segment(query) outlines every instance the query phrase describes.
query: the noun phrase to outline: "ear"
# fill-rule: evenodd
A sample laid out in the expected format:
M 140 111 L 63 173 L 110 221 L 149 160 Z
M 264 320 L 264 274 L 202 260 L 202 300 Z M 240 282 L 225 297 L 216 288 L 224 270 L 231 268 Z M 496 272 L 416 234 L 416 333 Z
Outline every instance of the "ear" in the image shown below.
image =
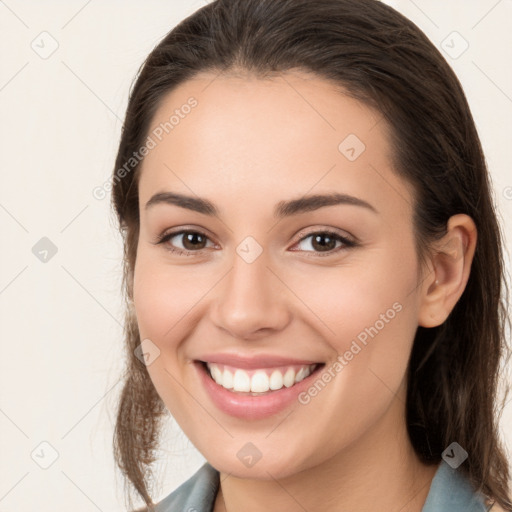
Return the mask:
M 442 324 L 449 315 L 465 289 L 470 273 L 471 265 L 475 251 L 477 236 L 477 230 L 473 219 L 464 213 L 451 216 L 447 224 L 447 232 L 442 239 L 436 241 L 432 249 L 431 262 L 432 266 L 422 280 L 418 324 L 424 327 L 434 327 Z

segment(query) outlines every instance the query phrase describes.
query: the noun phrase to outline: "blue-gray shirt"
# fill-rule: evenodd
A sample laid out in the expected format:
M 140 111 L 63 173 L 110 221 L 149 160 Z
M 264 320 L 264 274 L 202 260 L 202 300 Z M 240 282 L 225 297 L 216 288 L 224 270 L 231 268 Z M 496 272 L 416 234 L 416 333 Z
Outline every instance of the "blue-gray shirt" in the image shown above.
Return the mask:
M 421 512 L 486 512 L 491 508 L 485 504 L 485 497 L 474 490 L 465 476 L 458 470 L 453 468 L 442 460 L 432 481 L 426 501 Z M 212 512 L 218 490 L 219 491 L 220 475 L 207 461 L 196 473 L 165 498 L 156 505 L 157 512 Z

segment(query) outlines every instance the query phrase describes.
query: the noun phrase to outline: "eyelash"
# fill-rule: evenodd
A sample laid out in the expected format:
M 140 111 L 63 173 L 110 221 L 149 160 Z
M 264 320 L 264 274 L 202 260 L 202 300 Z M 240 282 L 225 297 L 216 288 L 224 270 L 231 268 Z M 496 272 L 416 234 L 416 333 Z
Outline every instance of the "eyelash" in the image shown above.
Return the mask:
M 330 230 L 323 230 L 310 233 L 300 239 L 297 244 L 310 237 L 319 234 L 328 235 L 343 243 L 343 246 L 326 252 L 325 253 L 314 251 L 303 251 L 306 252 L 311 252 L 315 253 L 315 257 L 325 257 L 334 255 L 341 251 L 358 246 L 358 243 L 342 236 L 335 232 Z M 168 233 L 164 233 L 158 237 L 154 245 L 164 244 L 165 243 L 176 236 L 186 234 L 197 234 L 208 239 L 210 238 L 200 231 L 192 230 L 182 230 Z M 166 248 L 169 252 L 185 256 L 193 256 L 204 250 L 192 251 L 182 250 L 170 246 Z

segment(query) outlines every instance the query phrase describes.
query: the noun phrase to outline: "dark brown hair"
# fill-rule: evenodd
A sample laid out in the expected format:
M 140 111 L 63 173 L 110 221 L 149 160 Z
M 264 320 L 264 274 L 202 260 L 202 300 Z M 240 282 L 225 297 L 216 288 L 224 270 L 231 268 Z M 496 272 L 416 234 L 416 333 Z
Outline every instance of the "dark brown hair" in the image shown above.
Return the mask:
M 442 452 L 455 440 L 470 454 L 460 468 L 470 479 L 474 487 L 508 510 L 512 505 L 508 488 L 509 466 L 499 435 L 499 421 L 506 395 L 499 402 L 500 361 L 510 358 L 506 335 L 508 293 L 504 272 L 502 238 L 492 199 L 490 181 L 478 133 L 461 85 L 442 55 L 416 25 L 389 6 L 374 0 L 216 0 L 193 13 L 167 34 L 146 59 L 131 90 L 113 176 L 113 203 L 124 241 L 124 287 L 126 298 L 125 334 L 127 362 L 123 388 L 118 407 L 114 439 L 115 459 L 126 479 L 151 509 L 149 489 L 162 421 L 167 412 L 150 379 L 146 369 L 133 352 L 141 342 L 133 309 L 133 275 L 139 231 L 138 179 L 141 164 L 134 165 L 132 172 L 118 172 L 145 143 L 153 116 L 166 94 L 200 72 L 245 72 L 261 79 L 294 69 L 311 72 L 342 87 L 348 95 L 378 110 L 391 131 L 392 160 L 395 172 L 414 187 L 414 223 L 418 258 L 424 262 L 432 243 L 446 233 L 447 220 L 457 212 L 472 216 L 478 231 L 478 241 L 467 287 L 444 324 L 433 328 L 418 327 L 408 367 L 407 426 L 412 445 L 424 464 L 439 464 Z

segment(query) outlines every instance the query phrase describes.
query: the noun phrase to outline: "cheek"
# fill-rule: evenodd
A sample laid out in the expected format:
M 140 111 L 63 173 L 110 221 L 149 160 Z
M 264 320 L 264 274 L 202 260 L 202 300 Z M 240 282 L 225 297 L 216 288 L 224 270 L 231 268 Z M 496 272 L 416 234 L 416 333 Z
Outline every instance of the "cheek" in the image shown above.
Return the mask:
M 134 302 L 141 338 L 148 338 L 158 340 L 174 338 L 170 333 L 178 324 L 193 308 L 204 292 L 197 282 L 197 278 L 189 273 L 180 272 L 179 268 L 157 264 L 142 254 L 138 256 L 134 274 Z
M 333 350 L 333 358 L 338 360 L 341 366 L 333 367 L 333 374 L 344 376 L 335 379 L 340 395 L 349 392 L 356 401 L 372 402 L 390 394 L 389 389 L 396 391 L 399 387 L 406 371 L 413 340 L 417 328 L 416 279 L 416 262 L 413 251 L 410 258 L 401 257 L 394 251 L 374 251 L 370 261 L 364 262 L 358 261 L 346 266 L 310 276 L 306 275 L 294 282 L 297 295 L 306 298 L 307 306 L 317 317 L 316 324 Z
M 315 428 L 328 433 L 325 437 L 329 439 L 319 457 L 353 441 L 357 435 L 379 420 L 388 408 L 404 381 L 413 340 L 417 325 L 417 311 L 414 293 L 410 293 L 415 283 L 415 264 L 407 264 L 398 271 L 392 269 L 394 263 L 381 259 L 365 272 L 351 271 L 338 272 L 338 277 L 318 282 L 317 292 L 308 291 L 308 305 L 321 319 L 326 340 L 333 350 L 333 358 L 326 367 L 323 382 L 315 381 L 302 398 L 309 416 L 317 419 L 318 424 Z M 340 433 L 340 425 L 344 426 L 343 434 Z
M 133 291 L 135 310 L 141 341 L 150 340 L 153 352 L 153 359 L 147 367 L 148 373 L 158 393 L 176 420 L 183 424 L 197 412 L 191 409 L 190 401 L 182 391 L 179 384 L 183 379 L 183 366 L 180 362 L 180 340 L 184 335 L 184 330 L 193 328 L 191 323 L 194 317 L 189 313 L 199 298 L 198 289 L 183 282 L 183 273 L 155 263 L 142 252 L 138 254 L 134 275 Z
M 396 252 L 387 248 L 366 253 L 359 259 L 354 257 L 349 263 L 328 269 L 311 267 L 301 269 L 300 276 L 296 269 L 283 275 L 283 280 L 292 284 L 293 291 L 304 305 L 297 303 L 298 308 L 312 318 L 311 312 L 317 319 L 315 323 L 332 345 L 339 353 L 349 349 L 353 339 L 359 339 L 362 343 L 375 337 L 386 338 L 385 332 L 396 340 L 399 332 L 404 332 L 407 339 L 417 323 L 415 318 L 416 304 L 416 264 L 413 255 L 409 258 L 400 257 Z
M 177 377 L 180 367 L 178 363 L 179 349 L 179 333 L 188 319 L 187 314 L 193 303 L 193 298 L 187 295 L 189 287 L 183 286 L 177 279 L 176 273 L 161 268 L 152 261 L 145 259 L 144 254 L 139 254 L 135 268 L 133 292 L 135 311 L 141 342 L 148 345 L 156 356 L 147 367 L 149 374 L 159 394 L 163 390 L 174 387 L 172 376 Z

